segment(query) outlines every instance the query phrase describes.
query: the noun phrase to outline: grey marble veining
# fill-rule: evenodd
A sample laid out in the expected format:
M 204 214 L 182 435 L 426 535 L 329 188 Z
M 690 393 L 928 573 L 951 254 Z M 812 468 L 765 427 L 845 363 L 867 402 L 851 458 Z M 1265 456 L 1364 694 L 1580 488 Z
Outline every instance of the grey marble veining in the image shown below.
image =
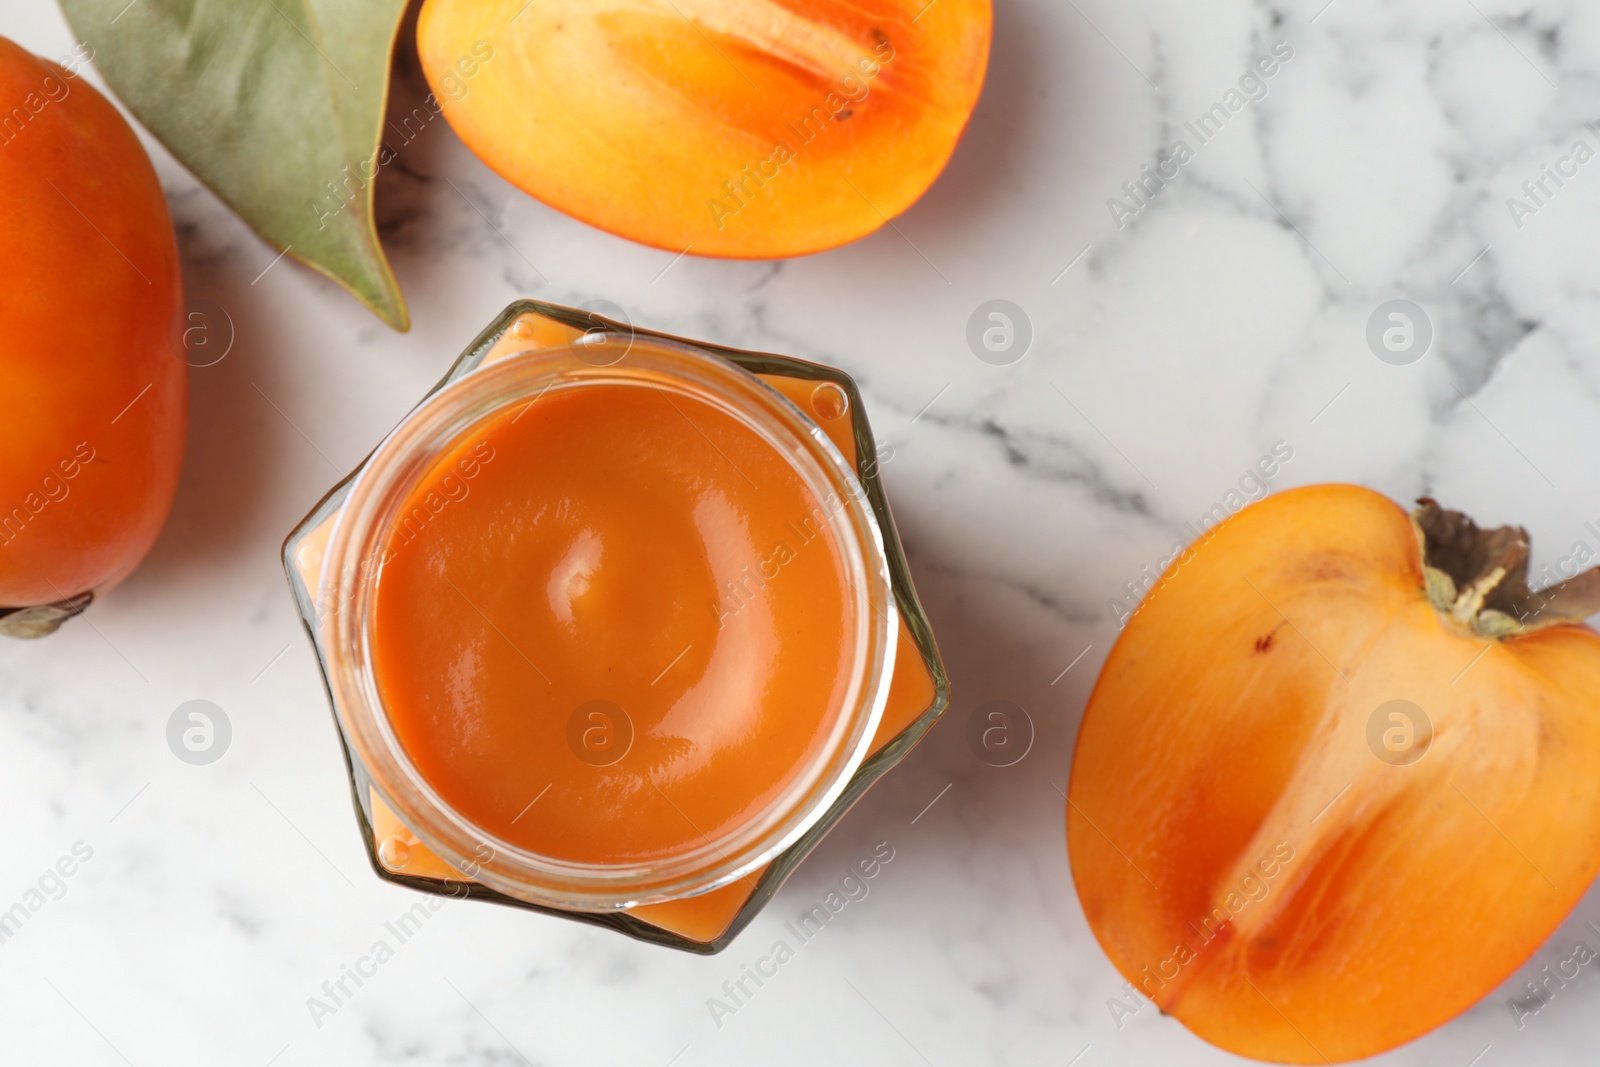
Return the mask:
M 1358 481 L 1403 501 L 1426 492 L 1485 521 L 1529 526 L 1537 571 L 1600 549 L 1600 158 L 1576 161 L 1578 143 L 1600 153 L 1600 6 L 1571 2 L 1315 0 L 1305 4 L 997 0 L 995 50 L 984 98 L 946 175 L 896 226 L 834 252 L 771 265 L 676 258 L 589 229 L 514 191 L 469 154 L 442 121 L 423 129 L 379 179 L 381 226 L 416 325 L 395 335 L 331 283 L 274 254 L 152 142 L 180 235 L 190 293 L 227 310 L 237 334 L 227 359 L 194 373 L 189 455 L 171 522 L 150 558 L 124 585 L 48 642 L 0 645 L 0 802 L 8 814 L 0 909 L 37 890 L 42 904 L 0 950 L 7 1062 L 97 1064 L 762 1064 L 1113 1065 L 1237 1063 L 1128 995 L 1083 922 L 1066 865 L 1062 792 L 1083 700 L 1117 632 L 1115 603 L 1276 444 L 1292 450 L 1269 484 Z M 560 921 L 474 904 L 447 902 L 401 944 L 386 927 L 420 898 L 375 880 L 364 864 L 325 698 L 276 561 L 283 534 L 375 443 L 494 314 L 519 295 L 569 304 L 606 298 L 649 327 L 839 364 L 859 378 L 887 453 L 883 476 L 956 687 L 949 721 L 868 795 L 727 953 L 695 959 Z M 1524 969 L 1464 1017 L 1381 1061 L 1405 1065 L 1590 1064 L 1600 1053 L 1600 983 L 1583 972 L 1520 1026 L 1509 1002 L 1581 940 L 1600 948 L 1600 904 L 1592 894 Z M 883 842 L 895 857 L 855 900 L 729 1014 L 711 1008 L 855 862 Z M 1020 702 L 1038 727 L 1028 758 L 1002 770 L 975 761 L 962 739 L 966 715 L 992 697 Z M 188 699 L 214 700 L 233 722 L 232 748 L 212 766 L 185 766 L 166 748 L 166 718 Z M 1405 367 L 1379 361 L 1364 340 L 1373 309 L 1400 297 L 1425 308 L 1436 336 L 1427 356 Z M 968 316 L 996 297 L 1022 306 L 1034 331 L 1030 352 L 1009 367 L 980 362 L 965 342 Z M 74 43 L 53 4 L 0 0 L 0 32 L 52 57 Z M 394 950 L 331 1015 L 307 1007 L 382 940 Z M 1165 164 L 1171 175 L 1140 204 L 1124 187 Z M 422 95 L 414 67 L 402 63 L 397 94 Z M 1203 142 L 1188 128 L 1221 104 Z

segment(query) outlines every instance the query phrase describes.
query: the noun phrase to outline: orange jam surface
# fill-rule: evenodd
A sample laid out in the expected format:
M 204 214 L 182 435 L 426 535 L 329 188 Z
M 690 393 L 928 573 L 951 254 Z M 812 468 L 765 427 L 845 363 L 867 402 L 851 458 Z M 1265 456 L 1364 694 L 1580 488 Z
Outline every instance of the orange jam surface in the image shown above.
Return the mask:
M 488 833 L 547 857 L 593 865 L 662 860 L 705 845 L 756 817 L 816 761 L 845 714 L 856 613 L 832 516 L 785 458 L 740 421 L 705 402 L 649 384 L 602 383 L 559 389 L 490 417 L 454 444 L 416 487 L 387 539 L 374 605 L 373 660 L 381 699 L 399 740 L 424 779 L 457 811 Z

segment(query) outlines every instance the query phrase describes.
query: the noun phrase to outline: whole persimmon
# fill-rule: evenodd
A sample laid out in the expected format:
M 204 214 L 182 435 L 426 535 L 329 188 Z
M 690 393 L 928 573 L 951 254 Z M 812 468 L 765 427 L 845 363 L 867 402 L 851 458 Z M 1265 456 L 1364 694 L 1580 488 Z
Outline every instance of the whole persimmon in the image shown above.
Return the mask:
M 185 430 L 188 368 L 177 353 L 182 295 L 177 245 L 161 186 L 140 141 L 113 105 L 80 77 L 0 37 L 0 322 L 0 631 L 21 637 L 43 634 L 126 575 L 150 549 L 167 515 L 179 474 Z
M 1426 499 L 1411 517 L 1380 494 L 1349 485 L 1321 485 L 1274 494 L 1225 520 L 1176 558 L 1126 624 L 1093 691 L 1080 729 L 1068 795 L 1067 838 L 1074 879 L 1088 923 L 1116 967 L 1137 990 L 1202 1038 L 1233 1053 L 1281 1063 L 1324 1063 L 1373 1056 L 1436 1028 L 1490 993 L 1548 938 L 1594 880 L 1600 858 L 1600 636 L 1581 623 L 1600 606 L 1600 572 L 1590 572 L 1535 594 L 1527 589 L 1528 538 L 1521 528 L 1484 529 Z
M 827 249 L 875 231 L 915 202 L 943 170 L 977 102 L 986 71 L 992 26 L 991 0 L 538 0 L 426 0 L 417 23 L 420 61 L 444 115 L 469 147 L 506 180 L 559 210 L 614 234 L 678 253 L 737 258 L 783 258 Z

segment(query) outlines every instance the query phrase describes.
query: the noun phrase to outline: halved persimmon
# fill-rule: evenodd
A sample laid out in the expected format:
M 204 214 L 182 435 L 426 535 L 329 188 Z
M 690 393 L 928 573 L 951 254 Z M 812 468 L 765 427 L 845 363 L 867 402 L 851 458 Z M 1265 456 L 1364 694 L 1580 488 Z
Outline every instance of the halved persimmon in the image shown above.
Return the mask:
M 827 249 L 870 233 L 907 209 L 928 188 L 946 164 L 978 99 L 987 66 L 992 20 L 990 0 L 537 0 L 427 0 L 419 16 L 418 39 L 422 67 L 449 121 L 470 148 L 511 183 L 564 212 L 609 232 L 672 251 L 743 259 L 791 256 Z
M 1595 611 L 1600 572 L 1590 572 L 1536 594 L 1527 590 L 1528 535 L 1520 529 L 1484 530 L 1426 500 L 1411 518 L 1385 497 L 1354 486 L 1322 485 L 1275 494 L 1226 520 L 1174 562 L 1126 625 L 1093 692 L 1080 730 L 1068 797 L 1068 845 L 1079 898 L 1096 937 L 1126 979 L 1199 1036 L 1241 1056 L 1292 1063 L 1322 1063 L 1371 1056 L 1423 1034 L 1473 1005 L 1531 955 L 1582 896 L 1600 865 L 1600 639 L 1580 621 Z

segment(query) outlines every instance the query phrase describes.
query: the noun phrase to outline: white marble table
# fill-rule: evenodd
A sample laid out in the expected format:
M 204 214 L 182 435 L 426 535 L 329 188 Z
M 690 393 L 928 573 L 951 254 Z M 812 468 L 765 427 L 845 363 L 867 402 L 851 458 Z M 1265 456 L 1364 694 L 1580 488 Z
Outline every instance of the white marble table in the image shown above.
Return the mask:
M 1090 936 L 1069 881 L 1061 793 L 1085 696 L 1117 630 L 1112 602 L 1278 441 L 1293 449 L 1273 488 L 1328 479 L 1362 482 L 1404 501 L 1426 491 L 1489 522 L 1521 521 L 1533 531 L 1536 571 L 1600 540 L 1600 162 L 1560 164 L 1578 141 L 1600 150 L 1600 7 L 1574 0 L 1333 0 L 1285 6 L 1230 0 L 999 0 L 991 77 L 969 133 L 941 182 L 893 228 L 838 251 L 774 265 L 679 259 L 589 229 L 512 190 L 476 161 L 441 122 L 410 145 L 379 187 L 387 244 L 415 315 L 412 333 L 395 335 L 328 281 L 275 255 L 151 142 L 176 220 L 191 294 L 226 308 L 237 329 L 228 358 L 194 374 L 189 454 L 171 523 L 131 580 L 47 642 L 0 644 L 0 803 L 8 813 L 0 908 L 20 899 L 76 843 L 93 854 L 0 950 L 1 1059 L 18 1064 L 629 1064 L 1165 1065 L 1234 1063 L 1149 1007 L 1119 1024 L 1108 1006 L 1123 985 Z M 720 957 L 693 958 L 566 922 L 473 903 L 448 903 L 333 1015 L 314 1021 L 307 1005 L 419 898 L 376 880 L 366 866 L 321 685 L 276 558 L 284 533 L 391 425 L 494 313 L 523 294 L 567 304 L 606 298 L 652 328 L 832 362 L 857 375 L 893 457 L 884 469 L 913 566 L 957 688 L 951 716 L 856 808 L 739 941 Z M 1402 1065 L 1589 1064 L 1600 1058 L 1600 981 L 1583 973 L 1519 1030 L 1507 1003 L 1531 973 L 1566 956 L 1600 908 L 1593 894 L 1522 972 L 1460 1020 L 1382 1061 Z M 714 1020 L 707 1004 L 860 857 L 885 840 L 896 857 L 850 907 L 732 1016 Z M 993 697 L 1020 702 L 1038 724 L 1036 747 L 1014 768 L 979 764 L 963 742 L 964 715 Z M 1432 351 L 1409 366 L 1380 362 L 1364 340 L 1368 316 L 1389 299 L 1415 300 L 1434 325 Z M 191 698 L 215 701 L 234 727 L 225 758 L 199 768 L 175 760 L 164 739 L 168 715 Z M 1035 336 L 1026 357 L 1007 367 L 980 362 L 964 340 L 969 314 L 994 297 L 1025 308 Z M 0 32 L 50 57 L 70 51 L 72 35 L 47 0 L 0 0 Z M 1121 188 L 1170 156 L 1179 138 L 1193 154 L 1143 207 Z M 1292 52 L 1234 113 L 1227 94 L 1279 40 Z M 1548 165 L 1578 171 L 1534 203 L 1521 188 Z M 1229 119 L 1202 144 L 1185 127 L 1220 102 Z

